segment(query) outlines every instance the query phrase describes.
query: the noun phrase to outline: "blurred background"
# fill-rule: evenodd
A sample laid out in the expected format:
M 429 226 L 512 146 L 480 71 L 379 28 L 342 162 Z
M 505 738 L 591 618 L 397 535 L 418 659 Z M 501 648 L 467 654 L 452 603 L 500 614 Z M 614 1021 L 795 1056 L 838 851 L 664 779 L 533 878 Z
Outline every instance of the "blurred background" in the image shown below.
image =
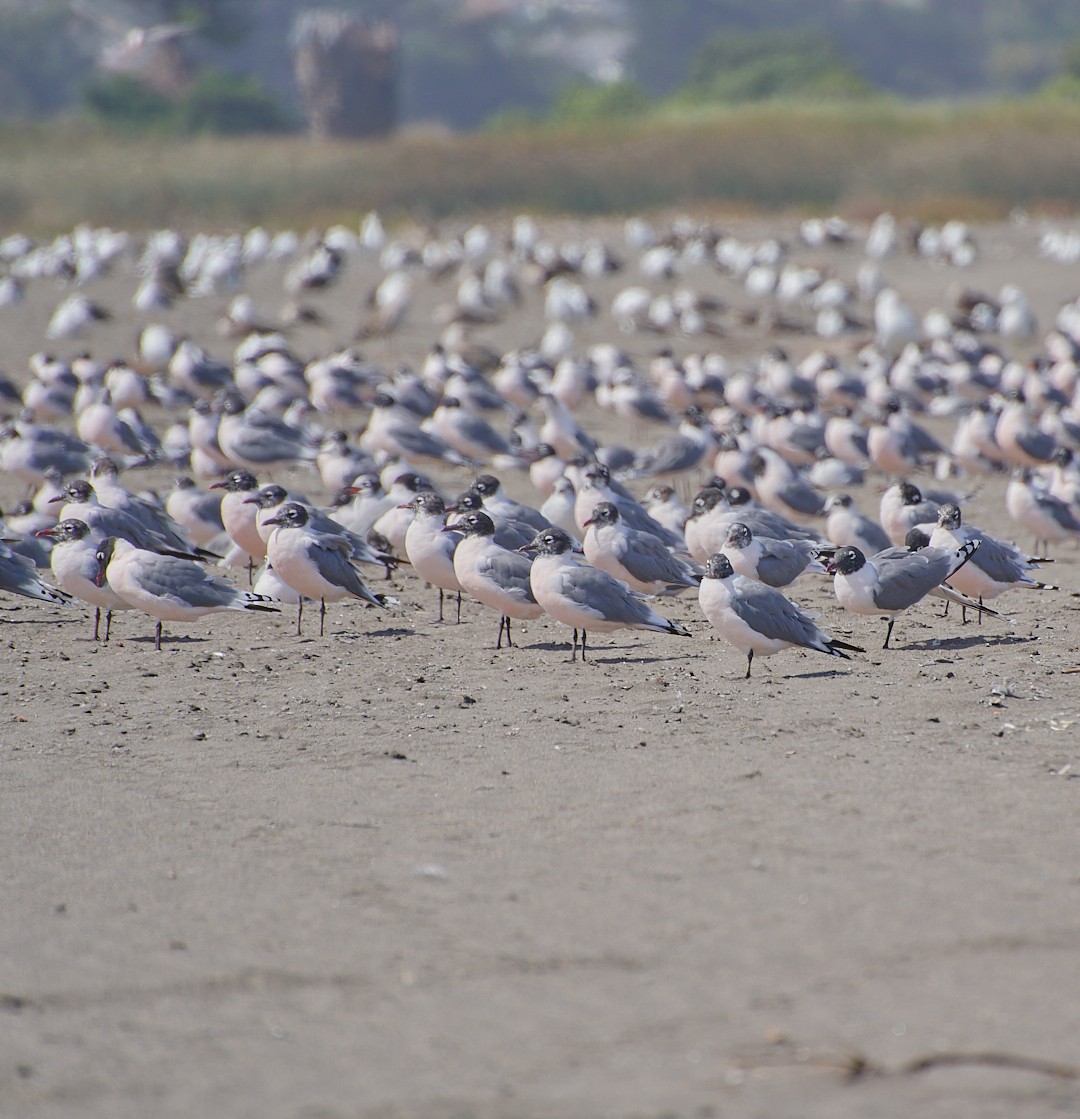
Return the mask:
M 302 132 L 315 136 L 371 137 L 422 123 L 459 131 L 617 118 L 782 98 L 851 101 L 879 98 L 971 100 L 991 98 L 1080 97 L 1080 3 L 1057 0 L 340 0 L 331 7 L 281 0 L 0 0 L 0 118 L 10 122 L 85 114 L 116 128 L 180 134 Z

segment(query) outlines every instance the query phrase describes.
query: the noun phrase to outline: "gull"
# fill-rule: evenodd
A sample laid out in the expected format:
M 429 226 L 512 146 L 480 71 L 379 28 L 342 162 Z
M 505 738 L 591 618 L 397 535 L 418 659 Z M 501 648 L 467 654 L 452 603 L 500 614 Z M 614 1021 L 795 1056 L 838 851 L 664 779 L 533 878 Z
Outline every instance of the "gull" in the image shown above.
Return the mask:
M 483 497 L 484 511 L 494 518 L 507 517 L 529 524 L 538 532 L 549 526 L 550 522 L 538 510 L 527 504 L 510 498 L 503 489 L 499 478 L 490 474 L 481 474 L 476 477 L 469 488 Z
M 1061 543 L 1069 539 L 1077 540 L 1080 533 L 1080 521 L 1068 503 L 1037 483 L 1031 471 L 1022 471 L 1010 480 L 1006 489 L 1005 502 L 1008 513 L 1016 522 L 1032 534 L 1038 554 L 1045 555 L 1050 543 Z
M 348 436 L 345 431 L 335 430 L 327 433 L 322 437 L 316 459 L 316 463 L 323 486 L 330 491 L 337 491 L 353 484 L 358 477 L 375 472 L 377 467 L 374 459 L 367 453 L 349 445 Z
M 21 420 L 5 425 L 0 431 L 0 469 L 29 485 L 39 485 L 51 470 L 63 476 L 85 473 L 89 468 L 92 458 L 90 447 L 80 439 L 46 425 L 30 423 Z
M 691 563 L 678 557 L 655 535 L 632 528 L 622 521 L 617 506 L 610 502 L 600 502 L 593 508 L 592 515 L 585 523 L 584 552 L 587 560 L 595 567 L 626 583 L 631 589 L 647 595 L 675 594 L 699 584 L 701 578 L 700 569 Z
M 275 516 L 286 503 L 301 504 L 305 509 L 308 522 L 312 531 L 342 539 L 348 546 L 351 560 L 355 562 L 386 565 L 392 562 L 393 557 L 377 552 L 365 539 L 349 530 L 297 494 L 292 494 L 279 484 L 269 484 L 256 491 L 245 500 L 260 510 L 256 515 L 256 527 L 264 541 L 268 541 L 276 526 Z
M 207 549 L 218 546 L 223 536 L 227 536 L 221 513 L 223 495 L 202 490 L 191 477 L 185 475 L 176 478 L 165 504 L 165 512 L 196 546 Z
M 658 484 L 649 489 L 642 500 L 642 505 L 652 518 L 675 535 L 683 536 L 689 511 L 673 487 L 665 484 Z
M 307 434 L 272 415 L 254 406 L 249 407 L 238 393 L 228 392 L 221 402 L 221 413 L 217 434 L 218 445 L 222 453 L 233 467 L 245 468 L 252 471 L 283 464 L 314 463 L 318 453 Z
M 882 495 L 879 507 L 879 519 L 882 527 L 892 543 L 896 546 L 902 545 L 909 531 L 919 525 L 933 525 L 937 521 L 940 505 L 936 501 L 925 500 L 920 489 L 909 482 L 899 481 L 889 486 Z
M 131 492 L 119 483 L 117 466 L 112 459 L 106 457 L 95 460 L 91 467 L 90 476 L 97 499 L 104 506 L 118 510 L 132 517 L 163 540 L 168 548 L 177 552 L 202 554 L 202 550 L 196 547 L 183 530 L 167 512 L 152 501 Z
M 124 510 L 110 508 L 100 501 L 92 484 L 84 479 L 77 479 L 67 485 L 62 495 L 52 499 L 51 503 L 61 505 L 59 519 L 75 519 L 83 521 L 103 538 L 117 536 L 130 541 L 141 549 L 180 556 L 193 560 L 199 558 L 187 545 L 175 547 L 175 542 L 141 519 Z
M 736 573 L 726 555 L 718 553 L 709 557 L 699 589 L 699 603 L 706 618 L 725 640 L 747 655 L 746 679 L 750 678 L 754 655 L 769 656 L 788 648 L 805 648 L 848 659 L 847 651 L 864 652 L 861 647 L 830 637 L 816 625 L 803 610 L 776 589 Z
M 497 431 L 487 420 L 463 407 L 461 400 L 454 396 L 447 395 L 443 397 L 431 416 L 422 422 L 421 429 L 430 433 L 443 440 L 469 461 L 488 462 L 498 456 L 516 458 L 515 451 L 508 439 Z
M 472 511 L 463 515 L 454 525 L 444 527 L 444 532 L 462 534 L 454 552 L 454 571 L 462 590 L 484 605 L 499 612 L 500 620 L 496 650 L 500 650 L 504 631 L 508 643 L 512 648 L 511 619 L 534 620 L 544 614 L 531 589 L 530 574 L 533 561 L 520 553 L 504 548 L 495 542 L 495 527 L 491 518 L 483 511 Z
M 489 509 L 483 497 L 478 491 L 471 489 L 459 495 L 450 510 L 458 515 L 473 512 L 485 512 L 491 519 L 494 525 L 495 541 L 498 545 L 510 549 L 516 549 L 530 542 L 538 531 L 534 525 L 526 521 L 520 520 L 511 514 L 500 515 Z
M 536 600 L 553 619 L 573 629 L 572 660 L 576 660 L 578 630 L 581 634 L 582 661 L 586 656 L 587 631 L 609 632 L 626 627 L 689 636 L 689 631 L 655 612 L 641 595 L 607 572 L 574 561 L 571 538 L 560 529 L 552 527 L 538 534 L 523 550 L 535 554 L 529 581 Z
M 580 475 L 581 483 L 576 489 L 574 517 L 579 529 L 584 533 L 584 525 L 591 515 L 594 507 L 602 501 L 608 501 L 616 505 L 625 523 L 631 527 L 654 534 L 666 544 L 677 549 L 685 549 L 685 541 L 681 535 L 672 531 L 653 518 L 626 489 L 612 479 L 609 469 L 597 461 L 586 466 Z
M 575 539 L 579 536 L 580 531 L 575 520 L 574 513 L 576 495 L 572 481 L 567 476 L 561 476 L 555 482 L 549 494 L 540 507 L 539 511 L 546 519 L 548 523 L 561 528 Z
M 749 456 L 748 465 L 759 501 L 767 508 L 782 515 L 819 516 L 824 513 L 824 497 L 808 483 L 781 455 L 767 447 L 760 447 Z
M 417 493 L 409 503 L 414 515 L 405 533 L 404 550 L 413 571 L 426 582 L 439 589 L 439 623 L 444 620 L 444 592 L 449 591 L 457 594 L 457 622 L 460 623 L 462 588 L 454 568 L 454 553 L 462 538 L 458 532 L 446 531 L 446 506 L 440 494 L 430 490 Z
M 1056 589 L 1056 587 L 1032 579 L 1030 572 L 1037 570 L 1036 564 L 1013 544 L 995 539 L 975 527 L 963 524 L 960 508 L 955 503 L 945 503 L 940 509 L 937 521 L 930 538 L 931 545 L 936 548 L 977 547 L 978 551 L 970 563 L 949 580 L 959 592 L 981 601 L 994 598 L 1014 587 L 1026 587 L 1036 589 Z
M 221 498 L 220 511 L 225 530 L 233 544 L 234 550 L 221 562 L 227 566 L 238 566 L 246 564 L 250 575 L 255 563 L 264 560 L 266 551 L 265 541 L 257 530 L 258 507 L 247 500 L 260 488 L 255 475 L 246 470 L 233 470 L 222 480 L 211 485 L 210 490 L 221 489 L 225 491 Z
M 351 545 L 343 536 L 319 531 L 310 525 L 309 509 L 297 502 L 287 502 L 266 522 L 273 529 L 267 541 L 267 561 L 280 578 L 298 594 L 297 635 L 301 635 L 301 623 L 304 598 L 320 600 L 320 636 L 324 635 L 325 606 L 327 600 L 332 602 L 354 597 L 381 607 L 386 605 L 385 599 L 368 588 L 353 565 Z
M 472 461 L 435 434 L 421 430 L 419 418 L 397 402 L 390 393 L 380 392 L 374 396 L 368 423 L 359 440 L 360 448 L 374 455 L 382 454 L 417 465 L 427 463 L 466 465 L 475 465 Z
M 213 576 L 194 561 L 142 549 L 124 538 L 108 537 L 101 542 L 96 553 L 99 568 L 96 578 L 99 588 L 106 583 L 122 599 L 132 607 L 156 618 L 155 649 L 161 650 L 162 622 L 192 621 L 207 615 L 228 610 L 278 611 L 264 596 L 241 590 Z
M 872 555 L 890 547 L 892 543 L 885 531 L 874 521 L 858 512 L 850 495 L 846 493 L 836 493 L 826 499 L 825 508 L 827 515 L 825 533 L 829 541 L 837 547 L 853 546 L 858 548 L 866 555 Z
M 813 543 L 806 541 L 793 541 L 756 536 L 746 523 L 736 521 L 729 525 L 727 536 L 720 551 L 726 556 L 737 574 L 762 582 L 774 588 L 786 587 L 807 572 L 825 573 L 825 569 L 818 559 L 818 549 Z
M 970 541 L 957 548 L 935 546 L 916 551 L 886 552 L 868 558 L 856 547 L 845 547 L 838 550 L 826 570 L 834 577 L 834 591 L 841 606 L 854 613 L 887 617 L 888 625 L 883 648 L 887 649 L 896 617 L 923 599 L 963 568 L 979 548 L 979 541 Z
M 50 566 L 57 583 L 63 591 L 95 607 L 94 640 L 99 640 L 101 613 L 105 609 L 104 644 L 109 641 L 113 611 L 134 608 L 106 583 L 99 585 L 97 578 L 99 571 L 98 550 L 103 538 L 93 532 L 85 522 L 75 519 L 61 520 L 51 527 L 39 530 L 36 535 L 51 540 Z

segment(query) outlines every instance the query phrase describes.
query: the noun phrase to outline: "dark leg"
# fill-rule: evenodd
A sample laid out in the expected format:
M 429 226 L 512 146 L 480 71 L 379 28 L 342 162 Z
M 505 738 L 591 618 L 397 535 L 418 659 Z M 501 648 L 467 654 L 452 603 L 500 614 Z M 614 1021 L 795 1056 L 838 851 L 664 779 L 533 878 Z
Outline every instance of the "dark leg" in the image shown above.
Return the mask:
M 748 651 L 747 667 L 744 679 L 751 679 L 751 668 L 753 657 L 753 648 Z
M 325 598 L 320 598 L 320 637 L 324 636 L 324 623 L 326 610 L 325 609 Z
M 584 664 L 586 657 L 586 646 L 587 634 L 584 628 L 581 631 L 581 659 Z
M 946 599 L 944 608 L 939 617 L 944 618 L 948 616 L 951 603 L 948 599 Z
M 442 623 L 444 619 L 443 613 L 444 603 L 444 591 L 440 586 L 439 591 L 439 609 L 438 622 Z
M 460 624 L 461 618 L 461 603 L 462 601 L 460 589 L 457 593 L 457 609 L 456 624 Z
M 108 644 L 110 638 L 111 628 L 112 610 L 110 609 L 106 611 L 104 644 Z
M 247 567 L 249 583 L 250 588 L 253 584 L 253 573 L 254 563 L 253 556 L 249 555 L 249 559 Z
M 506 629 L 508 644 L 510 640 L 509 627 L 510 618 L 506 615 L 500 616 L 498 638 L 496 648 L 497 652 L 502 646 L 502 640 L 504 629 Z
M 883 645 L 883 649 L 890 649 L 890 644 L 889 644 L 895 620 L 894 618 L 889 618 L 888 621 L 886 637 L 885 641 Z
M 966 606 L 961 605 L 962 619 L 962 625 L 966 625 Z
M 162 624 L 160 620 L 156 623 L 155 640 L 155 648 L 158 652 L 161 650 Z
M 99 641 L 99 629 L 101 614 L 101 610 L 98 606 L 95 611 L 94 630 L 93 637 L 95 641 Z
M 574 627 L 572 638 L 572 662 L 576 662 L 577 643 L 578 633 L 577 629 Z
M 980 594 L 979 599 L 979 603 L 980 609 L 978 615 L 978 623 L 981 627 L 983 620 L 983 613 L 982 609 L 983 603 L 983 598 Z
M 297 637 L 301 636 L 302 631 L 301 627 L 301 623 L 303 608 L 303 599 L 301 595 L 298 599 L 297 628 Z

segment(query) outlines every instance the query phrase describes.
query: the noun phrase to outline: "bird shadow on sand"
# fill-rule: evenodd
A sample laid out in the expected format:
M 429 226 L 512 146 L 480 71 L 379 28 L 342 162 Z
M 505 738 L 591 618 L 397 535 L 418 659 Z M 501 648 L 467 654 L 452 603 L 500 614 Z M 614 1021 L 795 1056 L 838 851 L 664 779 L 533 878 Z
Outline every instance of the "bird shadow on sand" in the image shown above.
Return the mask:
M 803 680 L 830 679 L 840 677 L 847 677 L 850 673 L 850 669 L 826 669 L 799 673 L 789 673 L 782 676 L 777 675 L 773 677 L 773 681 L 794 680 Z
M 898 646 L 898 651 L 904 649 L 928 652 L 953 651 L 966 649 L 978 646 L 992 646 L 1026 644 L 1033 642 L 1037 638 L 1009 634 L 978 633 L 950 638 L 936 638 L 910 642 L 902 646 Z
M 417 631 L 413 628 L 403 627 L 388 627 L 383 629 L 371 631 L 349 630 L 337 631 L 336 636 L 349 639 L 372 638 L 405 637 L 412 637 L 417 635 Z

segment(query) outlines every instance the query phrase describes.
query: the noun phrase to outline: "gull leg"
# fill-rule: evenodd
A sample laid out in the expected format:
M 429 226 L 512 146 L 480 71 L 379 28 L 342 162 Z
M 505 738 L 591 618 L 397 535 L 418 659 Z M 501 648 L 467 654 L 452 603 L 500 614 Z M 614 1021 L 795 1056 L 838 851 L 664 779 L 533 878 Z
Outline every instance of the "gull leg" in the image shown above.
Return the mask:
M 753 648 L 748 651 L 747 667 L 744 679 L 751 679 L 751 668 L 753 657 Z
M 461 596 L 461 592 L 462 591 L 458 590 L 457 595 L 457 609 L 456 624 L 460 624 L 461 620 L 461 604 L 462 600 Z
M 586 659 L 586 644 L 587 634 L 584 628 L 581 631 L 581 657 L 583 664 Z
M 161 651 L 162 623 L 159 619 L 156 624 L 155 637 L 155 648 L 157 651 Z
M 324 622 L 326 610 L 325 609 L 325 598 L 320 598 L 320 637 L 324 636 Z
M 444 619 L 444 591 L 440 586 L 439 591 L 439 609 L 438 622 L 442 623 Z
M 105 630 L 104 643 L 108 644 L 110 638 L 111 628 L 112 610 L 107 609 L 105 621 L 106 621 Z
M 297 628 L 297 636 L 300 637 L 302 632 L 301 627 L 301 621 L 303 609 L 303 598 L 301 595 L 298 599 Z
M 93 638 L 95 641 L 99 641 L 99 629 L 101 613 L 100 606 L 95 609 L 94 629 Z
M 889 644 L 895 621 L 895 618 L 888 618 L 887 631 L 885 641 L 882 647 L 884 649 L 890 649 L 890 644 Z

